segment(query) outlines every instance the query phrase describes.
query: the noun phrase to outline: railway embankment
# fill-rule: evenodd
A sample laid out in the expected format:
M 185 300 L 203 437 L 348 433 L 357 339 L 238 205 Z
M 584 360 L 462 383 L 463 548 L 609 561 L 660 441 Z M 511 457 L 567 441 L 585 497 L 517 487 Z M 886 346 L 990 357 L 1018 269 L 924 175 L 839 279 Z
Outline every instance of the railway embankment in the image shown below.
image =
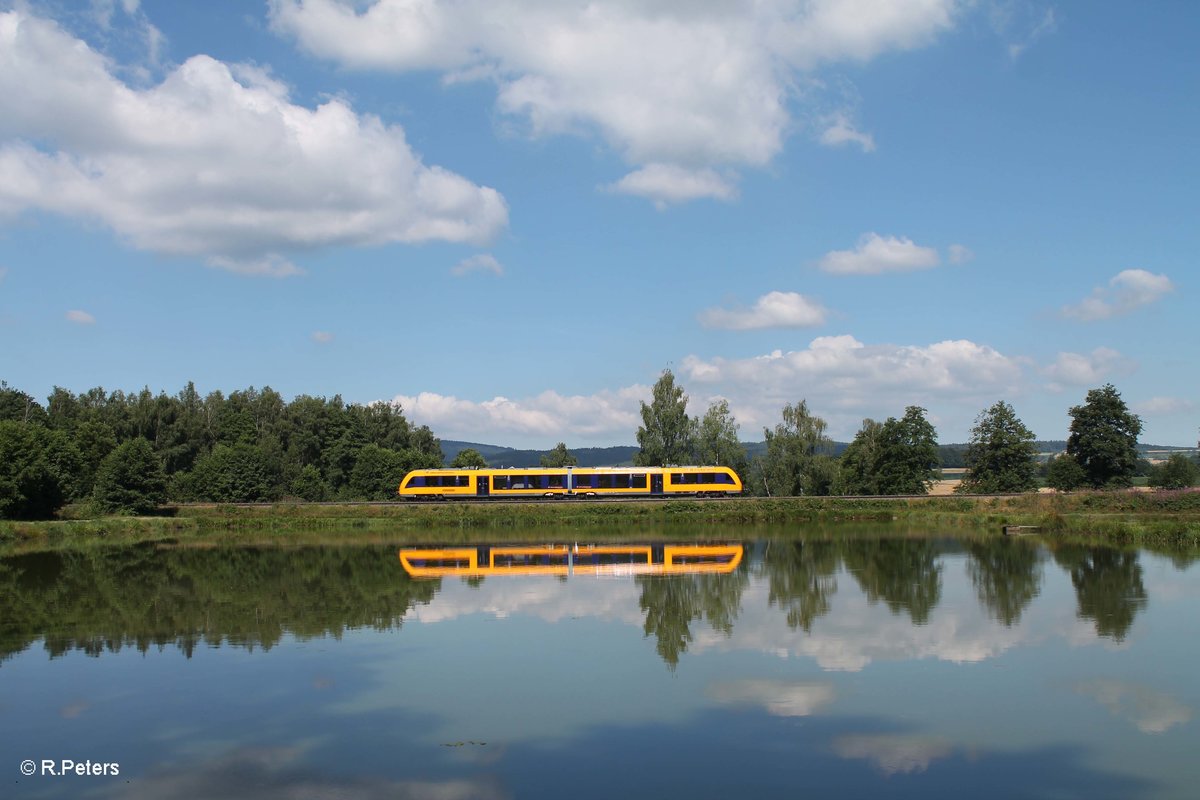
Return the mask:
M 322 537 L 451 538 L 461 533 L 543 532 L 556 537 L 574 532 L 639 531 L 639 535 L 695 530 L 719 530 L 735 536 L 743 526 L 748 534 L 767 528 L 804 534 L 806 527 L 855 523 L 894 525 L 905 530 L 994 532 L 998 536 L 1005 527 L 1027 529 L 1046 536 L 1090 537 L 1112 542 L 1200 547 L 1200 490 L 1168 492 L 1093 492 L 988 496 L 834 497 L 631 500 L 606 502 L 561 499 L 531 502 L 441 502 L 202 504 L 163 507 L 157 516 L 88 518 L 69 506 L 59 520 L 31 522 L 0 521 L 0 541 L 29 543 L 83 539 L 133 541 L 175 540 L 227 541 L 245 537 L 283 541 L 302 540 L 309 534 Z

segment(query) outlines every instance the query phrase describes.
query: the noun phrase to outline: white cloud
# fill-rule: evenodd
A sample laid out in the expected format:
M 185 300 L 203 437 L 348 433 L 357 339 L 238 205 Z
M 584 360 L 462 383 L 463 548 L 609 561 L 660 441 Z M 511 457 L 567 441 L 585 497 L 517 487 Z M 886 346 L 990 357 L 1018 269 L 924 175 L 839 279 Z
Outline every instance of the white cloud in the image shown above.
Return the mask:
M 650 387 L 636 385 L 613 391 L 603 391 L 593 395 L 565 396 L 553 391 L 546 391 L 536 396 L 517 400 L 500 396 L 480 402 L 427 392 L 412 396 L 397 395 L 391 402 L 401 404 L 407 417 L 416 423 L 429 425 L 440 438 L 464 438 L 476 441 L 506 441 L 513 436 L 548 443 L 556 441 L 597 442 L 629 441 L 640 424 L 639 404 L 650 397 Z
M 291 103 L 286 88 L 259 68 L 231 66 L 204 55 L 194 55 L 149 89 L 132 88 L 114 75 L 112 63 L 54 23 L 18 10 L 0 14 L 0 216 L 38 209 L 103 223 L 139 249 L 166 254 L 204 257 L 210 264 L 245 274 L 291 274 L 298 270 L 279 253 L 331 245 L 370 245 L 432 241 L 484 243 L 507 225 L 507 209 L 500 194 L 436 166 L 426 166 L 408 145 L 402 129 L 356 112 L 342 99 L 329 99 L 313 109 Z
M 1009 40 L 1007 49 L 1010 58 L 1015 61 L 1037 41 L 1057 31 L 1058 19 L 1054 7 L 1038 8 L 1034 3 L 1019 4 L 1011 2 L 994 4 L 992 12 L 992 23 L 998 34 Z
M 324 344 L 332 342 L 334 338 L 334 333 L 323 331 L 314 331 L 311 336 L 313 341 L 320 344 Z
M 1142 269 L 1129 269 L 1119 273 L 1110 280 L 1108 286 L 1095 288 L 1091 295 L 1078 304 L 1064 307 L 1061 312 L 1065 317 L 1086 321 L 1100 320 L 1122 315 L 1157 301 L 1174 290 L 1174 285 L 1165 274 L 1154 274 Z
M 859 131 L 845 113 L 837 113 L 824 120 L 824 129 L 819 138 L 821 143 L 830 146 L 839 146 L 847 144 L 856 144 L 865 152 L 873 152 L 876 148 L 873 137 L 869 134 Z
M 1059 391 L 1066 387 L 1097 385 L 1112 375 L 1130 372 L 1134 365 L 1119 352 L 1110 348 L 1098 347 L 1089 354 L 1066 352 L 1059 353 L 1054 362 L 1042 369 L 1043 374 L 1053 380 L 1049 387 L 1052 391 Z
M 1172 415 L 1192 413 L 1196 408 L 1196 402 L 1185 398 L 1158 396 L 1136 404 L 1133 407 L 1134 411 L 1142 415 Z
M 830 251 L 817 264 L 824 271 L 835 274 L 875 275 L 890 272 L 905 272 L 932 268 L 940 265 L 940 258 L 936 249 L 916 245 L 912 240 L 905 237 L 882 237 L 872 232 L 861 236 L 855 250 Z
M 739 330 L 770 328 L 789 328 L 818 326 L 825 322 L 827 310 L 818 303 L 798 293 L 773 291 L 759 298 L 751 309 L 708 309 L 700 314 L 700 321 L 706 327 Z
M 653 163 L 628 174 L 615 183 L 607 187 L 610 191 L 644 197 L 653 200 L 657 208 L 663 210 L 669 205 L 704 198 L 723 200 L 731 200 L 737 197 L 737 190 L 730 180 L 711 169 L 690 169 L 667 164 Z
M 95 323 L 95 317 L 91 314 L 85 311 L 79 310 L 70 310 L 65 313 L 65 318 L 69 321 L 77 324 L 90 325 Z
M 478 254 L 462 260 L 450 270 L 452 274 L 459 277 L 475 272 L 489 272 L 497 276 L 501 276 L 505 273 L 503 267 L 492 254 Z
M 398 71 L 437 70 L 449 81 L 490 81 L 497 87 L 497 106 L 504 115 L 525 125 L 531 135 L 597 134 L 634 166 L 697 170 L 719 166 L 763 166 L 779 152 L 794 120 L 789 104 L 806 101 L 797 88 L 805 75 L 825 64 L 866 61 L 882 53 L 923 47 L 953 26 L 964 0 L 778 0 L 727 2 L 608 0 L 568 4 L 554 0 L 378 0 L 361 4 L 334 0 L 271 0 L 272 25 L 312 53 L 350 67 Z M 701 197 L 729 197 L 730 181 L 708 181 L 708 191 L 680 194 L 679 181 L 672 181 L 670 195 L 635 191 L 662 204 Z M 870 139 L 848 125 L 825 126 L 831 143 L 854 142 L 866 147 Z M 662 175 L 641 175 L 639 170 L 620 183 L 663 182 Z
M 220 256 L 214 256 L 206 259 L 206 264 L 211 267 L 228 271 L 244 276 L 282 278 L 305 274 L 305 272 L 287 259 L 277 254 L 272 253 L 258 258 L 232 258 Z

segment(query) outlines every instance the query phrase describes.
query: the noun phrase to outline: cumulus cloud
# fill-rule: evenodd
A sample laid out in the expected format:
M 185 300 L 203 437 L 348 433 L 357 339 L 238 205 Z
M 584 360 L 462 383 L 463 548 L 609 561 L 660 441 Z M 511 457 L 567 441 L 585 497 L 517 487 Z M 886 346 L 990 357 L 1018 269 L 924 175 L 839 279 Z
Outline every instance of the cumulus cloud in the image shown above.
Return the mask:
M 1190 413 L 1196 409 L 1196 402 L 1185 398 L 1158 396 L 1133 405 L 1133 410 L 1139 414 L 1146 415 L 1172 415 Z
M 709 309 L 699 314 L 700 321 L 705 327 L 738 330 L 769 328 L 790 328 L 819 326 L 825 322 L 827 310 L 818 303 L 798 293 L 773 291 L 759 298 L 751 308 L 723 309 L 719 308 Z
M 95 323 L 95 317 L 91 314 L 82 310 L 70 310 L 66 312 L 65 317 L 68 321 L 78 324 L 90 325 Z
M 1052 391 L 1060 391 L 1064 388 L 1099 384 L 1114 374 L 1128 373 L 1135 366 L 1119 352 L 1110 348 L 1100 347 L 1087 354 L 1064 352 L 1059 353 L 1054 362 L 1043 368 L 1043 374 L 1051 379 L 1049 387 Z
M 285 275 L 299 271 L 280 253 L 330 245 L 369 245 L 439 241 L 484 243 L 507 225 L 507 208 L 500 194 L 437 166 L 426 165 L 409 146 L 402 129 L 354 111 L 344 100 L 332 98 L 311 109 L 291 102 L 286 87 L 259 68 L 226 64 L 205 55 L 192 56 L 148 89 L 133 88 L 114 75 L 115 65 L 52 22 L 19 10 L 0 14 L 0 217 L 36 209 L 103 223 L 137 248 L 164 254 L 203 257 L 213 266 L 244 274 Z
M 593 395 L 565 396 L 551 390 L 532 397 L 515 400 L 500 396 L 480 402 L 428 392 L 413 396 L 397 395 L 391 402 L 401 404 L 406 415 L 416 423 L 428 425 L 444 438 L 499 439 L 515 435 L 528 440 L 547 442 L 571 440 L 606 441 L 631 439 L 641 421 L 639 412 L 640 402 L 650 397 L 650 387 L 636 385 L 613 391 L 606 390 Z
M 476 272 L 483 272 L 501 276 L 505 273 L 503 267 L 492 254 L 478 254 L 462 260 L 450 270 L 454 276 L 461 277 Z
M 848 335 L 817 337 L 803 350 L 784 352 L 780 350 L 752 358 L 727 360 L 722 358 L 706 360 L 691 355 L 683 360 L 683 373 L 691 379 L 703 383 L 726 382 L 750 387 L 767 395 L 790 398 L 802 386 L 809 397 L 828 398 L 842 404 L 855 404 L 887 394 L 936 391 L 942 395 L 1004 394 L 1020 382 L 1020 362 L 989 347 L 966 340 L 948 340 L 925 346 L 867 345 Z
M 597 134 L 630 163 L 656 171 L 637 170 L 613 187 L 665 204 L 699 197 L 727 199 L 732 191 L 729 180 L 704 173 L 713 166 L 762 166 L 778 154 L 794 119 L 788 104 L 804 100 L 796 88 L 807 74 L 825 64 L 867 61 L 881 53 L 921 48 L 954 25 L 964 0 L 767 0 L 763 2 L 703 2 L 612 0 L 578 3 L 519 0 L 378 0 L 359 4 L 342 0 L 271 0 L 272 26 L 315 55 L 355 68 L 398 71 L 437 70 L 449 81 L 489 81 L 496 86 L 499 112 L 527 127 L 530 135 Z M 826 125 L 820 136 L 829 143 L 874 143 L 847 123 Z
M 873 275 L 891 272 L 905 272 L 932 268 L 940 265 L 940 257 L 936 249 L 917 245 L 912 240 L 905 237 L 882 237 L 873 232 L 863 235 L 853 250 L 831 251 L 819 260 L 818 267 L 824 271 L 835 274 Z
M 1142 269 L 1129 269 L 1119 273 L 1110 280 L 1107 286 L 1095 288 L 1090 296 L 1077 304 L 1063 307 L 1062 313 L 1065 317 L 1085 321 L 1101 320 L 1125 314 L 1157 301 L 1174 290 L 1174 285 L 1165 274 L 1154 274 Z
M 736 198 L 737 190 L 731 181 L 711 169 L 691 169 L 665 164 L 654 163 L 628 174 L 615 183 L 607 187 L 610 191 L 644 197 L 652 200 L 658 209 L 663 210 L 669 205 L 702 198 L 729 200 Z

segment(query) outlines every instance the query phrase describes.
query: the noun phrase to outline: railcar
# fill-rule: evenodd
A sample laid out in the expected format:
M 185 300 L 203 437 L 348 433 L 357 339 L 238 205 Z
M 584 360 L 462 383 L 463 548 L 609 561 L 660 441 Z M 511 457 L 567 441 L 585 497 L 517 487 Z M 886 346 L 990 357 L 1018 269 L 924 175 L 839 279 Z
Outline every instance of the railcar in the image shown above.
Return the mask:
M 398 486 L 398 494 L 404 498 L 429 498 L 448 499 L 478 497 L 584 497 L 629 496 L 661 497 L 676 496 L 718 496 L 739 494 L 743 487 L 739 476 L 729 467 L 672 466 L 668 467 L 586 468 L 422 469 L 409 472 Z
M 739 544 L 629 544 L 514 546 L 493 545 L 403 548 L 399 550 L 399 559 L 406 572 L 414 578 L 473 577 L 516 575 L 588 575 L 603 576 L 693 574 L 729 574 L 737 568 L 743 557 L 743 546 Z

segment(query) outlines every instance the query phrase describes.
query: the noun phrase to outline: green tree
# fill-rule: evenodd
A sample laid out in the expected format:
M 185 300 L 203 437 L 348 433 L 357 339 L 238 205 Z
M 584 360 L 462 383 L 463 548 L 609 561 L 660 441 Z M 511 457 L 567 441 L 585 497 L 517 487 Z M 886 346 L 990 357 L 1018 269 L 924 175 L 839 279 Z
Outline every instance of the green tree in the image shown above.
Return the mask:
M 1017 417 L 1012 406 L 1003 401 L 999 401 L 976 418 L 966 455 L 966 463 L 969 471 L 958 490 L 963 492 L 984 493 L 1025 492 L 1036 488 L 1036 457 L 1035 436 Z
M 124 442 L 103 459 L 98 469 L 93 495 L 102 510 L 109 512 L 141 514 L 151 513 L 166 500 L 167 479 L 162 464 L 149 442 L 145 438 L 137 437 Z
M 884 424 L 881 432 L 878 465 L 879 492 L 884 495 L 925 494 L 937 475 L 939 460 L 935 428 L 925 419 L 925 409 L 910 405 L 901 419 L 889 418 Z
M 233 445 L 218 444 L 211 452 L 198 460 L 193 471 L 194 490 L 200 498 L 218 502 L 255 502 L 275 499 L 278 495 L 279 475 L 274 472 L 272 464 L 259 448 L 250 444 L 241 443 Z
M 25 423 L 46 424 L 47 416 L 45 409 L 26 393 L 12 388 L 4 381 L 0 381 L 0 420 L 8 420 Z
M 968 543 L 968 573 L 975 587 L 980 601 L 994 619 L 1009 627 L 1017 623 L 1024 611 L 1040 592 L 1042 580 L 1040 549 L 1013 537 L 997 537 L 992 539 Z
M 1194 460 L 1180 453 L 1172 453 L 1165 463 L 1154 466 L 1149 477 L 1149 485 L 1157 488 L 1172 489 L 1181 489 L 1194 486 L 1200 478 L 1200 470 Z
M 848 495 L 880 495 L 879 470 L 879 462 L 882 446 L 883 424 L 867 418 L 863 422 L 854 439 L 840 457 L 838 464 L 838 475 L 834 490 L 837 494 Z
M 39 425 L 0 419 L 0 518 L 15 519 L 49 519 L 68 500 L 76 496 L 82 462 L 77 449 L 65 434 Z
M 827 425 L 824 420 L 810 413 L 805 399 L 794 405 L 786 404 L 782 411 L 782 420 L 773 430 L 764 428 L 767 449 L 765 455 L 757 460 L 751 475 L 755 492 L 769 496 L 790 496 L 830 494 L 835 466 L 830 454 L 832 450 L 832 440 L 826 435 Z
M 634 457 L 634 463 L 639 466 L 661 466 L 673 464 L 689 464 L 693 458 L 695 449 L 696 421 L 687 416 L 686 409 L 688 399 L 682 388 L 676 385 L 673 373 L 667 368 L 653 387 L 651 404 L 641 403 L 640 408 L 643 424 L 638 429 L 636 436 L 640 450 Z
M 747 461 L 746 452 L 739 439 L 738 434 L 739 427 L 731 412 L 727 400 L 721 399 L 712 403 L 699 423 L 697 431 L 697 459 L 700 464 L 730 467 L 741 476 L 746 476 Z
M 459 452 L 449 466 L 455 468 L 486 468 L 488 465 L 486 460 L 475 448 L 465 448 Z
M 578 459 L 568 449 L 564 442 L 559 442 L 552 450 L 541 456 L 539 460 L 542 468 L 559 468 L 578 465 Z
M 1071 454 L 1062 453 L 1048 462 L 1046 473 L 1046 482 L 1049 487 L 1059 491 L 1072 491 L 1082 487 L 1086 484 L 1086 476 L 1082 468 Z
M 1087 484 L 1096 488 L 1130 486 L 1138 457 L 1136 446 L 1143 424 L 1138 416 L 1129 412 L 1119 393 L 1110 383 L 1100 388 L 1090 390 L 1083 405 L 1071 407 L 1069 413 L 1072 418 L 1066 453 L 1073 457 L 1083 470 Z
M 290 489 L 293 494 L 304 500 L 312 502 L 320 502 L 328 500 L 330 495 L 329 488 L 322 477 L 319 469 L 315 465 L 309 464 L 304 466 L 290 484 Z
M 386 449 L 374 444 L 368 444 L 360 450 L 354 467 L 351 472 L 348 488 L 353 497 L 371 500 L 394 499 L 397 495 L 398 486 L 408 471 L 408 459 L 404 453 Z

